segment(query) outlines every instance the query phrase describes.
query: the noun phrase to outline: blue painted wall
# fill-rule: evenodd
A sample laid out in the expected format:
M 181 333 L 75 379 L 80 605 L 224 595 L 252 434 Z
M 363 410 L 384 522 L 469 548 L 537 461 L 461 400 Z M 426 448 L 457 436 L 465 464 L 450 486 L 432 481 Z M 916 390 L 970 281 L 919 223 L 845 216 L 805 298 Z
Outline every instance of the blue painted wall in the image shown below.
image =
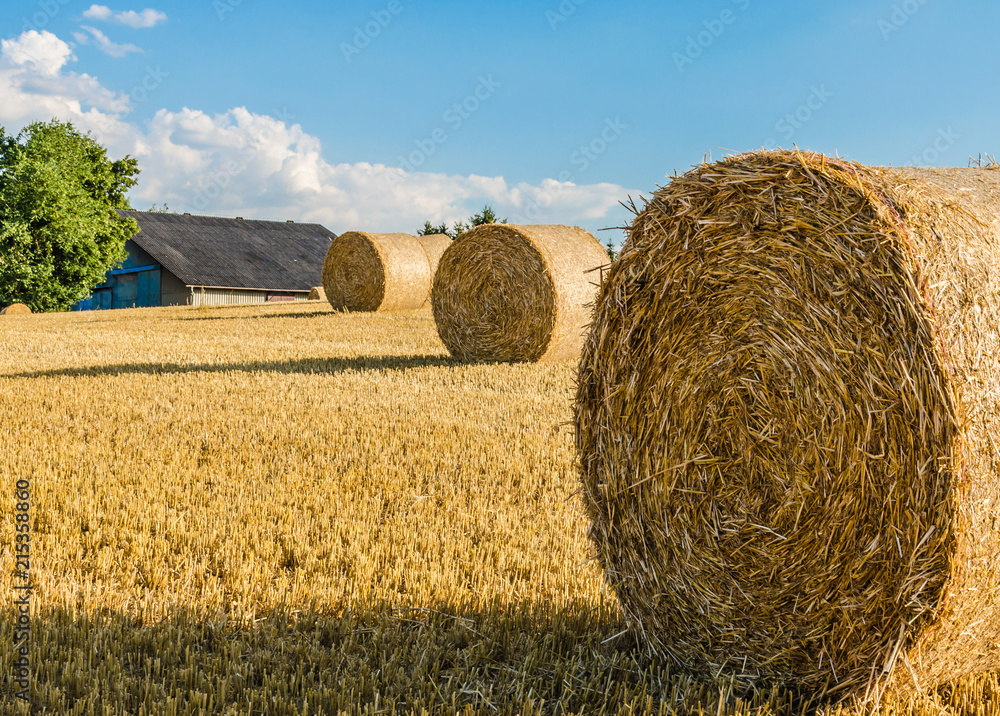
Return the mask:
M 103 309 L 159 306 L 161 302 L 161 266 L 146 252 L 130 239 L 125 246 L 128 255 L 118 268 L 109 271 L 105 276 L 104 282 L 95 288 L 91 296 L 75 304 L 71 310 L 99 310 Z

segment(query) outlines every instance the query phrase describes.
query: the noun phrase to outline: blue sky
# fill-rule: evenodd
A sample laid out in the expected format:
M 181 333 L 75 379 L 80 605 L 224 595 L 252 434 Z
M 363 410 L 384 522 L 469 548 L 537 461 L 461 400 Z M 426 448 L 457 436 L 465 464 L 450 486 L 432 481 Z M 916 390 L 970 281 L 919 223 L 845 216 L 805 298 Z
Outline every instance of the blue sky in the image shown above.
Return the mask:
M 0 27 L 0 124 L 15 131 L 29 121 L 59 116 L 95 133 L 114 153 L 136 155 L 144 172 L 131 198 L 137 209 L 167 202 L 174 211 L 318 221 L 338 232 L 353 228 L 381 231 L 415 231 L 425 219 L 453 221 L 489 202 L 515 222 L 577 224 L 617 242 L 621 232 L 597 232 L 629 220 L 618 202 L 647 193 L 706 157 L 768 146 L 799 146 L 875 164 L 967 165 L 970 155 L 996 152 L 997 98 L 993 88 L 1000 52 L 985 36 L 1000 18 L 1000 5 L 982 0 L 842 0 L 838 2 L 732 0 L 611 3 L 599 0 L 531 0 L 514 4 L 473 1 L 267 2 L 260 0 L 198 0 L 106 5 L 70 0 L 6 0 Z

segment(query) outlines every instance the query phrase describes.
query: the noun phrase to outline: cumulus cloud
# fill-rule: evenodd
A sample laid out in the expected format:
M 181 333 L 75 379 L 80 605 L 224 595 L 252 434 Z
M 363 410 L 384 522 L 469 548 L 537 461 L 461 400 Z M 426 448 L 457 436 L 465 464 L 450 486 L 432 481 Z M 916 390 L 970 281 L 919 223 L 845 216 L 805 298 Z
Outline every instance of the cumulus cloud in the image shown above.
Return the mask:
M 142 173 L 131 195 L 135 207 L 167 203 L 175 210 L 209 214 L 319 222 L 338 233 L 353 228 L 381 231 L 415 231 L 427 220 L 450 223 L 467 217 L 487 202 L 513 222 L 595 224 L 629 194 L 623 187 L 608 183 L 584 184 L 546 179 L 537 183 L 510 184 L 503 176 L 460 175 L 415 171 L 374 163 L 340 163 L 327 159 L 335 152 L 279 111 L 261 115 L 240 107 L 212 115 L 197 109 L 160 110 L 142 127 L 129 119 L 129 95 L 108 90 L 90 76 L 66 71 L 65 64 L 73 59 L 67 45 L 48 33 L 39 38 L 26 33 L 16 40 L 4 42 L 0 59 L 0 123 L 13 130 L 33 120 L 57 117 L 90 131 L 117 157 L 130 154 L 139 160 Z M 159 80 L 152 67 L 142 99 L 152 103 Z
M 132 10 L 116 12 L 112 11 L 108 6 L 93 4 L 83 14 L 84 18 L 105 22 L 112 22 L 125 25 L 136 29 L 149 28 L 167 20 L 167 15 L 163 12 L 154 9 L 148 8 L 138 12 Z
M 47 31 L 38 32 L 31 30 L 14 39 L 0 42 L 0 123 L 13 131 L 33 121 L 56 118 L 73 122 L 79 129 L 92 131 L 102 140 L 113 141 L 116 151 L 123 154 L 131 150 L 130 132 L 134 131 L 122 118 L 129 110 L 129 99 L 127 95 L 110 91 L 99 83 L 95 77 L 64 70 L 65 64 L 76 60 L 67 44 Z
M 0 54 L 9 65 L 33 70 L 46 77 L 55 76 L 64 65 L 74 57 L 71 49 L 66 43 L 50 32 L 29 30 L 14 40 L 0 40 Z
M 368 227 L 373 230 L 416 231 L 426 220 L 451 222 L 464 219 L 487 202 L 514 223 L 599 223 L 629 192 L 611 183 L 582 185 L 548 179 L 536 185 L 525 183 L 511 185 L 501 176 L 456 175 L 426 172 L 412 172 L 378 163 L 332 163 L 326 160 L 319 140 L 303 131 L 302 126 L 240 108 L 214 115 L 187 108 L 178 112 L 158 111 L 135 153 L 145 173 L 135 193 L 141 204 L 167 202 L 172 207 L 186 207 L 187 212 L 226 215 L 252 215 L 263 218 L 290 218 L 321 223 L 337 232 L 352 228 Z
M 101 31 L 91 26 L 82 26 L 82 28 L 91 34 L 98 49 L 105 54 L 114 57 L 123 57 L 130 53 L 135 53 L 143 51 L 138 47 L 132 43 L 125 44 L 121 44 L 113 42 Z M 90 38 L 82 33 L 76 32 L 73 37 L 82 44 L 87 44 Z

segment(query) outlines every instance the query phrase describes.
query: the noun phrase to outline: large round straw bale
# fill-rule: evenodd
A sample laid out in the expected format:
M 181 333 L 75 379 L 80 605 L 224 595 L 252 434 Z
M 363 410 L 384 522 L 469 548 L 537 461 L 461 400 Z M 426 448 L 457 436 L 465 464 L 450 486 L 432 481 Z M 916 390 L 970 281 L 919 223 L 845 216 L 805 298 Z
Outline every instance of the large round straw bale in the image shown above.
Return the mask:
M 28 315 L 32 313 L 31 309 L 27 305 L 20 303 L 14 303 L 0 310 L 0 315 Z
M 312 301 L 316 300 L 321 301 L 326 301 L 326 295 L 323 286 L 315 286 L 317 287 L 312 287 L 307 297 L 307 300 Z
M 886 689 L 924 689 L 975 671 L 1000 669 L 1000 198 L 1000 172 L 987 169 L 871 168 L 814 154 L 760 151 L 697 167 L 658 191 L 636 216 L 623 251 L 601 289 L 580 367 L 576 412 L 577 444 L 594 543 L 630 625 L 653 650 L 700 677 L 723 675 L 750 687 L 781 685 L 828 697 L 878 698 Z
M 591 234 L 575 226 L 519 226 L 488 223 L 461 234 L 443 254 L 434 282 L 432 306 L 438 333 L 453 356 L 466 360 L 532 361 L 578 358 L 603 267 L 609 263 L 606 251 Z
M 426 301 L 430 292 L 432 277 L 428 254 L 420 240 L 414 236 L 402 233 L 385 234 L 351 231 L 334 238 L 327 252 L 323 270 L 323 286 L 328 300 L 335 309 L 354 311 L 388 311 L 420 308 Z

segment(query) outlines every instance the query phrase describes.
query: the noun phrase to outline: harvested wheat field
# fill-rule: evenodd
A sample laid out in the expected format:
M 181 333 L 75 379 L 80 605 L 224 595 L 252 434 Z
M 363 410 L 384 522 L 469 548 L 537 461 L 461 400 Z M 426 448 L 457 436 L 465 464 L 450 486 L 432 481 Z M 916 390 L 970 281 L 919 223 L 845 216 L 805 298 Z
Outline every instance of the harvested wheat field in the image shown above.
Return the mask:
M 0 322 L 0 477 L 8 487 L 0 507 L 0 634 L 0 714 L 184 714 L 479 713 L 488 714 L 657 713 L 766 714 L 789 712 L 787 695 L 776 692 L 737 702 L 727 682 L 692 683 L 638 649 L 595 560 L 575 467 L 571 426 L 575 363 L 467 364 L 448 358 L 428 309 L 390 314 L 343 314 L 314 303 L 240 307 L 145 309 L 35 316 L 31 321 Z M 33 711 L 12 697 L 15 509 L 12 484 L 21 477 L 31 481 Z M 1000 714 L 1000 682 L 991 674 L 944 687 L 928 695 L 884 702 L 881 714 Z

